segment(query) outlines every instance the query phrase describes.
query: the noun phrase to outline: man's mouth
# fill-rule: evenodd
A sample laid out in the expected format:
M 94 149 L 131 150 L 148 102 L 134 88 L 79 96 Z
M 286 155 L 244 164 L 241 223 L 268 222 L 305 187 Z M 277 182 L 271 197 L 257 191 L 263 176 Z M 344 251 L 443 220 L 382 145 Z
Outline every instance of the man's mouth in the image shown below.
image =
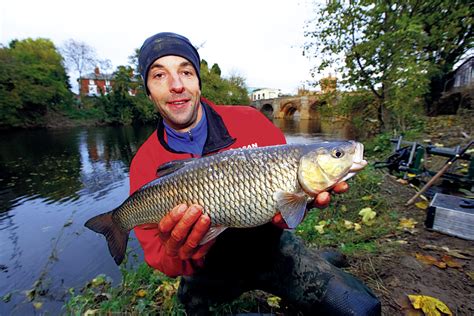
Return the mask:
M 186 103 L 190 100 L 188 99 L 180 99 L 178 100 L 172 100 L 167 102 L 168 104 L 173 105 L 181 105 Z
M 174 108 L 181 108 L 187 105 L 190 99 L 186 99 L 188 98 L 184 99 L 179 99 L 167 101 L 167 105 Z

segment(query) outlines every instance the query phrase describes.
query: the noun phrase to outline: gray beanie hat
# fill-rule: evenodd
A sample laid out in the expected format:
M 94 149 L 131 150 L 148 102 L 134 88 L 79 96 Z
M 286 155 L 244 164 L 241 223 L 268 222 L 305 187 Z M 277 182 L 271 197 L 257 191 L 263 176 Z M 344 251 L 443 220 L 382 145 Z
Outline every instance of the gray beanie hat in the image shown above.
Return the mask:
M 187 38 L 178 34 L 169 32 L 163 32 L 154 35 L 145 40 L 145 41 L 140 49 L 138 60 L 139 64 L 139 69 L 147 94 L 149 94 L 149 91 L 147 87 L 147 77 L 149 69 L 155 60 L 165 56 L 172 55 L 179 56 L 184 58 L 191 62 L 197 73 L 199 81 L 199 85 L 201 88 L 200 67 L 200 57 L 196 49 Z

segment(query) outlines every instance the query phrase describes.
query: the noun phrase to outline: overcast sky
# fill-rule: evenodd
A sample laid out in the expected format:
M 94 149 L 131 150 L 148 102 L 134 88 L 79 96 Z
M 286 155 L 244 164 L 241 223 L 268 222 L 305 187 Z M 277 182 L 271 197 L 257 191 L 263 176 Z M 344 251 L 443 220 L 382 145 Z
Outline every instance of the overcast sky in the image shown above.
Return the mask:
M 207 60 L 210 65 L 217 62 L 225 77 L 234 72 L 246 78 L 248 87 L 266 87 L 280 89 L 284 92 L 292 93 L 305 82 L 311 78 L 309 72 L 312 62 L 302 55 L 302 45 L 305 40 L 303 35 L 305 22 L 312 17 L 314 5 L 311 0 L 214 0 L 170 0 L 166 1 L 158 0 L 113 1 L 95 0 L 68 1 L 64 0 L 5 0 L 0 3 L 0 44 L 7 45 L 13 39 L 37 38 L 39 37 L 51 39 L 57 46 L 61 46 L 68 38 L 84 42 L 95 49 L 99 58 L 109 59 L 114 67 L 128 64 L 128 56 L 132 55 L 135 48 L 139 48 L 146 38 L 158 32 L 167 31 L 179 33 L 189 38 L 194 45 L 203 45 L 199 51 L 202 58 Z

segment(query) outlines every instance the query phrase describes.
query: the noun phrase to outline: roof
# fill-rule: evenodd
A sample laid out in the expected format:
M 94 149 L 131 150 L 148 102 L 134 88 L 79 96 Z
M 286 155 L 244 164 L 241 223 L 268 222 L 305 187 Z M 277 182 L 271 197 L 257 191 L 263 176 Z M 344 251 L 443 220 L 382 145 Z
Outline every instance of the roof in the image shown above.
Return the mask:
M 101 73 L 97 74 L 93 72 L 82 76 L 82 79 L 87 79 L 104 80 L 112 80 L 114 79 L 114 75 L 112 74 L 103 74 Z

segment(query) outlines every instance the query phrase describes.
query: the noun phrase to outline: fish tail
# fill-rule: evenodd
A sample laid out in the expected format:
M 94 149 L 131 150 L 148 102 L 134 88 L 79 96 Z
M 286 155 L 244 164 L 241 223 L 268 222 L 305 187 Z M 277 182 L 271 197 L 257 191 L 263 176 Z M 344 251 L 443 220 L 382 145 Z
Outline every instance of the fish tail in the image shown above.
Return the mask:
M 128 241 L 128 231 L 125 232 L 113 221 L 112 216 L 113 211 L 98 215 L 88 220 L 85 224 L 86 227 L 92 230 L 97 233 L 103 234 L 107 240 L 109 251 L 117 265 L 120 265 L 124 258 Z

